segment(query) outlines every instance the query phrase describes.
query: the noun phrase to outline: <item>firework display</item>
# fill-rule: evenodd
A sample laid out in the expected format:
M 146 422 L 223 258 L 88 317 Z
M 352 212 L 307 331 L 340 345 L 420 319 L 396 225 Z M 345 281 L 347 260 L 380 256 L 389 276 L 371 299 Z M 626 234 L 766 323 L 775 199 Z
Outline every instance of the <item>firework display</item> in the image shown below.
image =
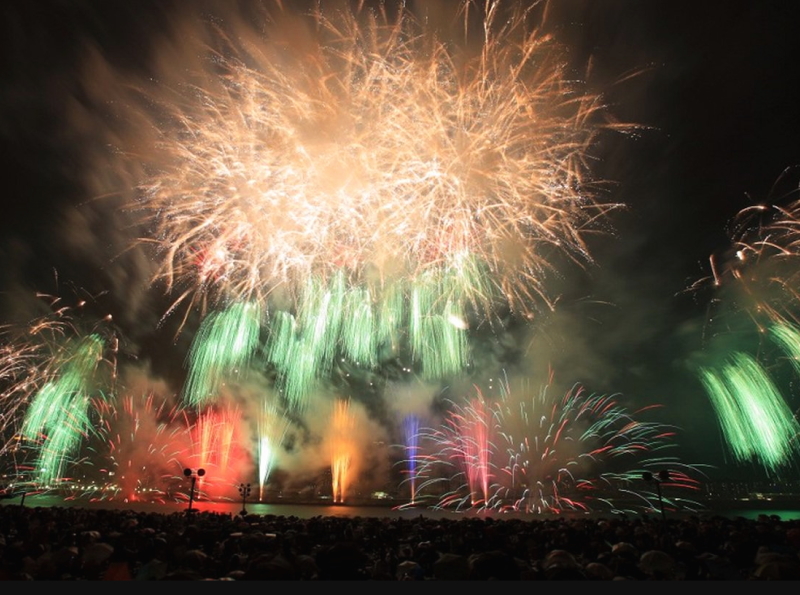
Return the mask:
M 353 434 L 355 421 L 350 412 L 350 402 L 346 400 L 336 400 L 334 404 L 332 423 L 332 432 L 330 437 L 331 445 L 331 466 L 333 501 L 337 503 L 343 503 L 348 492 L 352 478 L 350 474 L 353 457 L 357 456 L 352 438 Z
M 258 473 L 259 499 L 263 499 L 264 491 L 273 471 L 278 464 L 279 454 L 282 449 L 284 440 L 290 425 L 290 421 L 281 407 L 272 400 L 263 397 L 261 404 L 261 410 L 257 413 L 256 422 L 256 430 Z
M 104 393 L 112 392 L 116 378 L 116 361 L 118 339 L 108 316 L 88 327 L 80 315 L 84 300 L 73 307 L 64 304 L 61 298 L 42 294 L 39 298 L 48 312 L 30 321 L 28 325 L 6 327 L 6 341 L 3 347 L 3 436 L 2 453 L 36 444 L 37 459 L 31 474 L 33 482 L 45 485 L 55 482 L 63 476 L 70 461 L 77 453 L 84 438 L 93 431 L 90 415 L 92 401 Z
M 401 483 L 401 487 L 406 484 L 408 485 L 409 502 L 412 506 L 416 503 L 417 483 L 417 462 L 419 454 L 420 419 L 418 415 L 410 414 L 403 418 L 402 424 L 404 441 L 402 447 L 406 456 L 403 461 L 405 477 Z
M 592 237 L 607 232 L 615 209 L 593 167 L 599 141 L 607 131 L 626 132 L 631 128 L 607 113 L 606 99 L 579 76 L 572 54 L 545 25 L 546 2 L 463 0 L 438 3 L 440 14 L 426 2 L 308 1 L 305 10 L 268 0 L 247 7 L 177 8 L 169 41 L 154 42 L 142 71 L 108 68 L 80 101 L 99 100 L 110 150 L 108 178 L 123 179 L 124 220 L 133 224 L 114 240 L 140 259 L 137 277 L 151 301 L 125 315 L 137 325 L 135 347 L 121 353 L 122 336 L 108 315 L 88 324 L 59 298 L 42 294 L 48 310 L 25 324 L 0 326 L 0 449 L 5 475 L 33 490 L 118 502 L 234 501 L 239 487 L 252 481 L 258 502 L 326 499 L 338 506 L 384 494 L 408 508 L 541 515 L 644 512 L 662 505 L 673 511 L 696 512 L 704 466 L 679 457 L 678 427 L 656 420 L 666 405 L 633 406 L 622 396 L 586 388 L 602 374 L 574 358 L 559 356 L 557 340 L 543 349 L 558 307 L 578 294 L 560 295 L 565 279 L 594 264 Z M 784 207 L 749 207 L 736 221 L 731 262 L 712 261 L 713 305 L 727 311 L 714 319 L 712 353 L 693 368 L 735 464 L 755 464 L 773 477 L 800 463 L 800 424 L 790 402 L 800 363 L 797 265 L 800 206 L 799 200 Z M 170 371 L 148 349 L 168 330 L 183 363 Z M 563 391 L 543 369 L 554 359 L 572 387 Z M 582 313 L 570 311 L 559 338 L 568 343 Z M 504 370 L 501 381 L 484 378 L 487 370 Z
M 615 205 L 601 202 L 586 161 L 599 130 L 619 126 L 604 117 L 604 103 L 567 74 L 564 49 L 537 26 L 534 12 L 498 2 L 478 3 L 467 0 L 452 15 L 462 34 L 439 31 L 401 2 L 396 11 L 333 3 L 295 14 L 276 6 L 265 9 L 256 28 L 231 17 L 223 23 L 198 23 L 194 32 L 204 61 L 187 73 L 184 67 L 159 73 L 157 86 L 137 86 L 147 105 L 128 117 L 152 134 L 154 163 L 147 162 L 135 207 L 149 233 L 142 241 L 156 247 L 159 268 L 156 277 L 176 299 L 170 314 L 182 303 L 213 311 L 194 339 L 187 396 L 192 402 L 212 397 L 220 375 L 249 359 L 258 316 L 265 329 L 267 366 L 274 366 L 289 406 L 302 408 L 318 381 L 327 379 L 338 356 L 369 370 L 396 356 L 411 358 L 425 378 L 436 379 L 459 373 L 469 364 L 468 328 L 509 309 L 524 320 L 555 303 L 545 283 L 559 261 L 591 262 L 584 236 L 602 229 L 598 223 Z
M 782 467 L 798 462 L 800 451 L 798 440 L 800 426 L 781 394 L 762 366 L 752 357 L 744 353 L 736 352 L 730 356 L 730 362 L 719 369 L 701 369 L 701 377 L 716 410 L 725 438 L 737 460 L 741 462 L 756 461 L 775 474 Z
M 478 47 L 438 38 L 405 7 L 392 14 L 318 8 L 303 17 L 303 28 L 315 37 L 293 40 L 279 33 L 281 18 L 265 14 L 269 34 L 258 40 L 251 31 L 218 31 L 207 49 L 208 71 L 196 75 L 207 85 L 194 87 L 191 98 L 178 102 L 160 87 L 151 91 L 171 128 L 158 127 L 161 153 L 173 158 L 142 184 L 142 209 L 153 214 L 152 223 L 163 257 L 161 273 L 170 286 L 194 287 L 193 300 L 210 290 L 221 300 L 264 302 L 272 292 L 300 301 L 314 278 L 327 290 L 342 274 L 348 287 L 361 287 L 379 299 L 388 280 L 455 279 L 441 299 L 489 305 L 501 297 L 523 312 L 530 312 L 532 296 L 546 296 L 543 272 L 550 268 L 549 248 L 589 259 L 582 235 L 598 215 L 611 208 L 593 201 L 584 161 L 601 122 L 594 114 L 603 107 L 599 96 L 585 95 L 565 73 L 562 51 L 546 34 L 532 28 L 525 12 L 501 13 L 501 2 L 489 2 Z
M 713 405 L 724 441 L 735 462 L 746 464 L 755 463 L 775 478 L 784 470 L 795 467 L 800 459 L 800 423 L 790 404 L 793 396 L 792 381 L 798 374 L 797 360 L 800 353 L 800 326 L 797 281 L 798 232 L 800 228 L 800 202 L 795 200 L 785 205 L 755 205 L 742 210 L 736 218 L 731 234 L 731 258 L 720 263 L 712 257 L 712 281 L 717 293 L 716 324 L 712 327 L 718 341 L 729 341 L 732 336 L 751 338 L 752 352 L 738 347 L 724 348 L 720 357 L 723 361 L 705 363 L 697 367 L 698 375 Z M 790 366 L 780 366 L 781 361 L 787 362 Z
M 448 416 L 440 426 L 423 428 L 418 439 L 425 456 L 418 456 L 417 500 L 426 495 L 436 508 L 459 510 L 507 510 L 541 513 L 653 510 L 656 505 L 652 488 L 642 479 L 647 471 L 669 469 L 671 495 L 665 504 L 673 509 L 696 510 L 703 506 L 691 498 L 698 489 L 702 475 L 701 466 L 687 464 L 668 452 L 675 449 L 675 429 L 658 422 L 645 420 L 647 412 L 658 407 L 653 405 L 631 412 L 619 402 L 619 395 L 589 394 L 582 386 L 575 386 L 564 394 L 555 396 L 547 388 L 535 389 L 527 378 L 511 382 L 506 379 L 499 383 L 499 394 L 488 396 L 476 387 L 474 396 L 451 401 Z
M 238 303 L 224 311 L 212 313 L 204 319 L 195 337 L 189 355 L 189 374 L 184 387 L 184 398 L 189 404 L 202 405 L 215 400 L 227 378 L 235 378 L 241 369 L 246 369 L 250 360 L 259 344 L 259 313 L 257 304 Z
M 125 502 L 145 501 L 162 502 L 175 498 L 181 492 L 171 493 L 175 478 L 180 475 L 184 467 L 181 463 L 187 460 L 186 449 L 191 440 L 191 422 L 183 409 L 160 400 L 153 392 L 134 396 L 127 395 L 112 399 L 104 398 L 97 401 L 94 408 L 97 418 L 94 425 L 98 431 L 84 443 L 77 468 L 89 478 L 83 485 L 81 494 L 93 499 L 118 500 Z

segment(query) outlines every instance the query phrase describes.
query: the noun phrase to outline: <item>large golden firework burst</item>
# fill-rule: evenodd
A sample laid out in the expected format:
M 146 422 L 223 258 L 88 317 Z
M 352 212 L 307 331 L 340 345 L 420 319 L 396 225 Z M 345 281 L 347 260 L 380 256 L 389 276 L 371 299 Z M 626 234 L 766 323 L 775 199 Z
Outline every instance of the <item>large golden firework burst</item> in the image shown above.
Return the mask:
M 564 49 L 536 23 L 532 8 L 522 9 L 496 1 L 461 1 L 448 21 L 400 5 L 394 10 L 360 3 L 320 2 L 305 12 L 290 11 L 279 2 L 264 5 L 257 15 L 190 19 L 181 31 L 181 54 L 197 58 L 191 66 L 162 52 L 162 70 L 151 85 L 137 85 L 147 107 L 133 115 L 146 117 L 137 130 L 156 134 L 137 205 L 145 214 L 160 254 L 158 276 L 182 300 L 295 301 L 311 278 L 325 282 L 344 273 L 352 286 L 364 286 L 379 296 L 387 286 L 433 278 L 455 279 L 455 298 L 489 313 L 500 304 L 528 317 L 542 304 L 553 305 L 545 282 L 557 253 L 583 264 L 591 260 L 585 237 L 614 205 L 600 201 L 588 162 L 598 132 L 609 127 L 601 96 L 587 92 L 567 67 Z

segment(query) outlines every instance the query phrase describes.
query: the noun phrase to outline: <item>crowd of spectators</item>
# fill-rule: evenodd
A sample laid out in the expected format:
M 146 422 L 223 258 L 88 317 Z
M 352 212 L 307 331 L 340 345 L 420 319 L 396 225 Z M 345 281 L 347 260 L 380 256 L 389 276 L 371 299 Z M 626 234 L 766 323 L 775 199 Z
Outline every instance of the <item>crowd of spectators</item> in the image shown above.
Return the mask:
M 729 518 L 714 515 L 673 518 L 616 515 L 609 518 L 559 517 L 536 519 L 473 517 L 455 519 L 325 516 L 303 519 L 292 516 L 190 512 L 160 513 L 102 509 L 0 505 L 0 580 L 50 581 L 145 580 L 298 581 L 564 580 L 800 580 L 800 520 L 781 520 L 777 515 L 760 515 L 757 519 Z

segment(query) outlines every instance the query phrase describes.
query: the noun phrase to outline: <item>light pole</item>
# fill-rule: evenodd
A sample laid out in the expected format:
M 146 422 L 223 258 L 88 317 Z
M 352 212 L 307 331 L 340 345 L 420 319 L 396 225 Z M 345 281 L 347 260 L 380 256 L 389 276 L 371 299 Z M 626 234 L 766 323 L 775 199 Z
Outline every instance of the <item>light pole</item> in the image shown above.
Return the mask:
M 195 473 L 189 468 L 184 468 L 184 475 L 191 478 L 191 483 L 189 497 L 189 503 L 187 513 L 192 513 L 193 511 L 192 506 L 194 498 L 194 494 L 197 477 L 201 477 L 205 474 L 205 470 L 201 468 Z
M 241 513 L 243 516 L 247 514 L 246 505 L 246 498 L 250 495 L 251 491 L 251 483 L 243 484 L 245 483 L 240 483 L 238 487 L 239 492 L 242 497 L 242 503 L 243 507 Z
M 642 477 L 646 482 L 654 481 L 656 486 L 662 520 L 665 521 L 665 516 L 661 488 L 661 483 L 669 480 L 670 476 L 669 471 L 665 469 L 658 472 L 658 478 L 654 477 L 652 473 L 648 471 L 642 472 Z

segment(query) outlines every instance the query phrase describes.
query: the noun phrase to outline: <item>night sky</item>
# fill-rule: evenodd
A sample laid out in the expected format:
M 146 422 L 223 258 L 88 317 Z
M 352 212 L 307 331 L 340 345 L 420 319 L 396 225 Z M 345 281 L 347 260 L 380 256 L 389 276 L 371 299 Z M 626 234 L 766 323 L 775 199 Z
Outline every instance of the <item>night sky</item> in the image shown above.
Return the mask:
M 800 133 L 796 89 L 800 87 L 800 37 L 796 33 L 800 5 L 793 2 L 724 0 L 559 0 L 550 5 L 546 27 L 570 48 L 576 65 L 592 61 L 585 83 L 605 96 L 609 111 L 620 121 L 638 124 L 633 133 L 604 135 L 595 149 L 595 175 L 607 181 L 608 200 L 626 205 L 612 215 L 607 236 L 592 239 L 594 262 L 582 271 L 565 274 L 558 308 L 531 337 L 518 333 L 504 339 L 509 363 L 532 356 L 550 362 L 565 387 L 579 381 L 595 392 L 617 393 L 634 408 L 648 403 L 663 403 L 662 420 L 677 427 L 684 460 L 714 465 L 717 476 L 763 476 L 757 465 L 735 464 L 726 453 L 714 413 L 692 366 L 724 352 L 724 332 L 709 332 L 713 290 L 689 288 L 710 274 L 709 257 L 728 253 L 727 227 L 739 210 L 756 203 L 773 203 L 792 198 L 800 180 Z M 104 155 L 114 145 L 90 86 L 103 84 L 102 75 L 87 75 L 86 55 L 96 50 L 112 68 L 139 78 L 159 59 L 154 44 L 171 22 L 170 1 L 4 1 L 0 30 L 2 80 L 0 124 L 3 212 L 0 222 L 0 296 L 4 321 L 17 324 L 36 314 L 35 292 L 97 296 L 98 314 L 111 313 L 127 339 L 127 353 L 173 387 L 179 383 L 190 336 L 173 337 L 175 321 L 158 322 L 170 300 L 147 282 L 151 267 L 143 251 L 127 249 L 132 231 L 115 198 L 98 197 L 98 187 L 123 186 L 125 180 L 102 167 Z M 785 394 L 793 411 L 800 412 L 800 394 Z

